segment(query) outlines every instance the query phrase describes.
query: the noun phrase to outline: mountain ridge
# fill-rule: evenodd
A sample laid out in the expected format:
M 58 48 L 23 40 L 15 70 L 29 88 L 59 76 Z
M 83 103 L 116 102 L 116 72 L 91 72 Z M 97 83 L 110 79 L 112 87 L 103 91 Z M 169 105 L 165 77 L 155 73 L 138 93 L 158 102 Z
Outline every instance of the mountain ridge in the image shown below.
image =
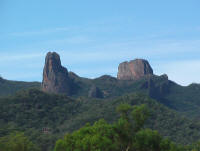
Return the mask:
M 19 82 L 11 81 L 0 78 L 0 114 L 1 118 L 0 123 L 0 136 L 5 136 L 8 132 L 17 131 L 23 131 L 45 151 L 51 151 L 56 139 L 62 137 L 67 132 L 71 132 L 81 127 L 88 122 L 93 123 L 101 118 L 103 118 L 109 122 L 114 122 L 117 117 L 115 110 L 116 106 L 122 103 L 127 103 L 132 105 L 147 104 L 151 111 L 151 117 L 146 126 L 159 131 L 164 137 L 168 137 L 178 143 L 188 144 L 200 139 L 200 122 L 197 121 L 200 119 L 200 84 L 191 84 L 188 86 L 182 86 L 168 79 L 168 75 L 164 74 L 159 76 L 154 74 L 147 62 L 142 59 L 138 66 L 133 65 L 127 69 L 129 73 L 128 79 L 120 79 L 107 75 L 103 75 L 97 78 L 92 79 L 81 77 L 75 73 L 68 70 L 62 66 L 60 58 L 58 54 L 52 52 L 47 55 L 44 68 L 44 75 L 43 82 Z M 48 128 L 51 132 L 47 134 L 41 133 L 43 128 Z M 135 71 L 138 71 L 138 67 L 142 67 L 139 70 L 139 79 L 135 78 Z M 51 88 L 46 89 L 46 85 Z M 63 84 L 69 84 L 64 87 Z M 66 91 L 68 93 L 62 93 Z
M 7 80 L 1 79 L 0 82 L 0 96 L 10 95 L 14 94 L 18 91 L 24 89 L 35 87 L 38 89 L 44 88 L 44 79 L 47 78 L 47 84 L 52 83 L 54 84 L 49 86 L 56 87 L 54 92 L 54 87 L 49 93 L 57 93 L 60 87 L 62 88 L 65 83 L 63 83 L 63 79 L 69 84 L 63 88 L 62 93 L 70 96 L 74 98 L 82 97 L 99 98 L 103 99 L 112 98 L 118 97 L 128 93 L 139 92 L 146 94 L 152 98 L 165 105 L 172 109 L 174 109 L 187 116 L 198 118 L 200 114 L 200 84 L 191 84 L 188 86 L 182 86 L 168 79 L 168 75 L 164 74 L 160 76 L 153 74 L 153 68 L 151 72 L 146 72 L 152 74 L 143 75 L 138 79 L 125 80 L 121 80 L 115 77 L 108 75 L 104 75 L 94 79 L 92 79 L 81 77 L 73 72 L 67 70 L 61 64 L 60 56 L 54 52 L 49 52 L 47 55 L 44 68 L 44 74 L 45 76 L 48 70 L 52 76 L 50 76 L 43 78 L 43 83 L 33 83 L 25 82 L 27 83 L 19 82 L 15 82 Z M 144 69 L 144 65 L 149 63 L 143 59 L 139 65 L 140 67 L 142 62 L 142 70 Z M 52 62 L 52 55 L 54 55 L 56 63 Z M 49 67 L 48 63 L 49 59 L 51 63 Z M 152 66 L 146 65 L 149 66 L 150 71 Z M 63 93 L 66 89 L 67 93 Z M 54 64 L 56 69 L 53 69 Z M 66 79 L 63 75 L 68 77 Z M 66 72 L 62 72 L 63 69 Z

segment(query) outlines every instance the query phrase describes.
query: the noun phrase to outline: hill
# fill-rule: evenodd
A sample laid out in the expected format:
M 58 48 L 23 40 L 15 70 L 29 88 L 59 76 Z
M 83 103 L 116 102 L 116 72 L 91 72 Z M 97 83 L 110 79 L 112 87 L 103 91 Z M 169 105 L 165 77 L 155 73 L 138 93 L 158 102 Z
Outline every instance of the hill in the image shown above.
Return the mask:
M 151 117 L 145 126 L 159 131 L 164 137 L 168 137 L 177 143 L 186 144 L 194 142 L 200 139 L 200 124 L 199 120 L 200 110 L 200 84 L 193 84 L 183 87 L 168 79 L 166 74 L 159 76 L 153 74 L 153 70 L 148 62 L 143 59 L 138 59 L 128 62 L 124 62 L 119 65 L 118 76 L 117 78 L 107 75 L 102 76 L 98 78 L 92 79 L 81 77 L 72 72 L 68 72 L 66 68 L 62 66 L 59 55 L 54 52 L 48 53 L 45 62 L 45 66 L 43 72 L 43 79 L 42 83 L 36 82 L 31 82 L 11 81 L 0 78 L 0 137 L 8 134 L 14 131 L 23 131 L 35 143 L 44 151 L 49 151 L 53 146 L 56 140 L 61 137 L 66 133 L 76 130 L 83 126 L 88 122 L 93 123 L 102 118 L 112 124 L 118 117 L 114 109 L 121 103 L 127 103 L 132 105 L 147 104 L 151 111 Z
M 200 139 L 200 123 L 197 122 L 180 115 L 175 111 L 142 94 L 135 93 L 117 97 L 114 99 L 95 99 L 82 97 L 75 99 L 73 99 L 64 95 L 48 94 L 36 89 L 31 89 L 27 91 L 23 91 L 11 97 L 1 98 L 0 101 L 0 114 L 1 118 L 0 123 L 0 136 L 3 136 L 15 130 L 22 131 L 27 135 L 45 151 L 52 147 L 56 139 L 62 137 L 67 132 L 71 132 L 81 127 L 88 122 L 92 123 L 102 118 L 111 123 L 115 121 L 118 117 L 114 109 L 121 103 L 127 103 L 132 105 L 147 104 L 152 114 L 151 115 L 149 120 L 146 125 L 147 127 L 158 130 L 163 136 L 168 137 L 178 143 L 187 144 Z M 43 132 L 43 128 L 47 128 L 49 132 L 47 133 Z
M 103 99 L 113 98 L 124 95 L 129 93 L 140 92 L 145 94 L 161 103 L 169 108 L 175 110 L 181 114 L 188 116 L 189 118 L 193 118 L 198 119 L 200 114 L 200 84 L 192 84 L 188 86 L 183 86 L 179 85 L 172 81 L 168 79 L 167 75 L 163 75 L 159 76 L 153 75 L 146 77 L 144 77 L 138 80 L 119 80 L 115 78 L 108 75 L 105 75 L 95 79 L 88 79 L 77 76 L 73 76 L 72 80 L 76 87 L 76 90 L 72 97 L 76 98 L 81 96 L 88 97 L 89 93 L 93 86 L 97 87 L 103 94 Z M 71 73 L 70 75 L 72 78 L 71 74 L 75 75 Z
M 108 99 L 114 98 L 130 93 L 141 92 L 147 95 L 161 103 L 171 109 L 175 110 L 181 114 L 190 117 L 188 118 L 199 119 L 200 111 L 200 84 L 192 84 L 186 87 L 181 86 L 170 80 L 166 74 L 159 76 L 153 74 L 153 70 L 147 60 L 141 59 L 136 59 L 128 62 L 126 61 L 119 64 L 118 70 L 118 74 L 117 78 L 106 75 L 102 76 L 98 78 L 92 79 L 81 77 L 72 72 L 68 72 L 67 68 L 63 67 L 61 64 L 60 56 L 55 52 L 49 52 L 45 59 L 45 63 L 43 73 L 43 79 L 42 83 L 36 82 L 29 82 L 11 81 L 0 78 L 0 96 L 12 95 L 13 94 L 20 90 L 34 87 L 42 90 L 49 93 L 65 94 L 74 98 L 83 97 L 95 98 Z
M 30 82 L 14 81 L 3 79 L 1 76 L 0 78 L 0 96 L 4 96 L 11 95 L 15 94 L 16 92 L 22 90 L 22 89 L 35 88 L 40 88 L 41 84 L 38 82 Z

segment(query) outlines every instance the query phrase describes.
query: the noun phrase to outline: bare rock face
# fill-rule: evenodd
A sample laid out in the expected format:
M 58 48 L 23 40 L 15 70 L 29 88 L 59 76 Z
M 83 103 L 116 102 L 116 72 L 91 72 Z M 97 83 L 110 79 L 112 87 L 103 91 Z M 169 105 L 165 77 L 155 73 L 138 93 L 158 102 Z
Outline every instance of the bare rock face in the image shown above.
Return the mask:
M 133 60 L 129 62 L 125 61 L 127 62 L 120 63 L 118 69 L 118 73 L 117 78 L 121 80 L 137 80 L 147 75 L 153 75 L 153 71 L 150 65 L 147 60 L 141 59 L 136 59 L 134 60 Z
M 140 88 L 142 89 L 146 89 L 148 93 L 149 96 L 155 99 L 160 99 L 164 96 L 170 92 L 170 80 L 169 82 L 168 77 L 166 74 L 159 76 L 150 76 L 144 80 L 147 80 L 142 84 Z
M 71 93 L 71 83 L 70 78 L 69 78 L 67 69 L 65 68 L 61 65 L 60 56 L 55 52 L 48 52 L 46 56 L 44 69 L 43 70 L 43 76 L 42 87 L 43 91 L 51 93 L 60 93 L 70 95 Z
M 103 94 L 101 90 L 97 87 L 93 85 L 90 89 L 88 93 L 88 97 L 95 98 L 103 98 Z

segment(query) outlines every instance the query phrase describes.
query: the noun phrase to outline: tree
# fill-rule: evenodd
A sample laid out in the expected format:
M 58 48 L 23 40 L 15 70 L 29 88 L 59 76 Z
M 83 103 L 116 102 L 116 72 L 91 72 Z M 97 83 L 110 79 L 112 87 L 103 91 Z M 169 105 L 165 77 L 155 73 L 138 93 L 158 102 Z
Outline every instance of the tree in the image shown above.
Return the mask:
M 143 130 L 139 130 L 141 131 L 137 132 L 134 140 L 134 147 L 135 147 L 137 151 L 160 151 L 161 149 L 160 145 L 162 137 L 159 135 L 157 131 L 154 131 L 149 129 L 145 129 Z
M 87 124 L 82 128 L 75 132 L 71 134 L 67 134 L 64 138 L 57 141 L 56 144 L 54 151 L 78 151 L 117 151 L 119 145 L 117 140 L 118 136 L 115 132 L 111 124 L 109 124 L 104 120 L 102 119 L 94 123 L 94 125 Z
M 134 121 L 134 127 L 135 131 L 139 131 L 140 129 L 144 127 L 145 122 L 148 118 L 149 116 L 149 112 L 148 108 L 145 104 L 141 104 L 143 105 L 135 106 L 133 107 L 133 111 L 131 113 L 132 117 Z
M 146 105 L 135 106 L 133 107 L 127 104 L 122 104 L 116 108 L 119 113 L 120 113 L 120 117 L 118 121 L 113 124 L 109 124 L 104 120 L 102 119 L 94 123 L 93 125 L 87 124 L 82 128 L 70 134 L 65 135 L 64 139 L 59 139 L 56 143 L 54 151 L 184 151 L 184 149 L 172 143 L 167 139 L 163 139 L 158 132 L 148 129 L 144 129 L 144 124 L 149 115 L 148 109 Z
M 14 132 L 16 133 L 12 133 L 6 136 L 0 138 L 0 151 L 38 151 L 38 149 L 26 136 L 25 137 L 23 133 L 19 132 Z
M 195 142 L 197 143 L 192 144 L 191 149 L 192 147 L 192 151 L 200 151 L 200 141 Z
M 128 105 L 130 104 L 122 103 L 124 104 L 120 104 L 116 109 L 116 111 L 120 114 L 121 118 L 128 120 L 129 119 L 128 115 L 129 115 L 130 110 L 132 110 L 132 106 Z

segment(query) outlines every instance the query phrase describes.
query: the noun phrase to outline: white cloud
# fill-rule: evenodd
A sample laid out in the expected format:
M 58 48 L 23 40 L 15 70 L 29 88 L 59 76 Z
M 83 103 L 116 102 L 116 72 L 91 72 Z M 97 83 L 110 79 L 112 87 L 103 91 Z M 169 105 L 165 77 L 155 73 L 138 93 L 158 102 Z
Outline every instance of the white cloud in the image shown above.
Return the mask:
M 48 29 L 44 29 L 32 31 L 18 32 L 11 33 L 8 35 L 13 36 L 19 37 L 24 36 L 22 37 L 27 36 L 33 36 L 40 35 L 44 35 L 52 33 L 60 32 L 69 31 L 72 29 L 68 27 L 58 27 L 56 28 Z
M 80 44 L 89 43 L 93 41 L 92 39 L 86 36 L 73 36 L 75 37 L 70 37 L 61 39 L 51 40 L 45 42 L 45 44 L 58 45 L 74 44 Z
M 199 52 L 200 44 L 200 40 L 195 40 L 193 41 L 151 41 L 144 44 L 133 41 L 117 43 L 105 44 L 89 47 L 86 49 L 88 50 L 79 48 L 81 50 L 74 50 L 65 48 L 63 51 L 59 51 L 59 54 L 60 52 L 62 59 L 63 57 L 67 64 L 68 63 L 73 63 L 92 62 L 109 61 L 114 60 L 114 61 L 118 60 L 119 61 L 130 60 L 135 58 L 154 59 L 160 59 L 164 58 L 169 60 L 173 58 L 175 58 L 179 56 L 184 56 L 188 57 L 189 55 L 194 54 Z

